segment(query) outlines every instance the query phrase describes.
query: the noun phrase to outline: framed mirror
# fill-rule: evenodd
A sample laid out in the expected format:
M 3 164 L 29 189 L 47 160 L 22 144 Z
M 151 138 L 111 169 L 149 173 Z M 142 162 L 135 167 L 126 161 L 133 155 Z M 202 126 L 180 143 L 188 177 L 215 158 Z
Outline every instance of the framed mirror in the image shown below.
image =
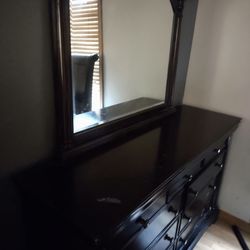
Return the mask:
M 172 0 L 74 0 L 53 0 L 53 11 L 54 45 L 56 68 L 56 86 L 59 139 L 64 150 L 99 137 L 106 136 L 115 131 L 123 129 L 153 113 L 162 112 L 163 109 L 171 111 L 171 95 L 176 68 L 181 14 L 184 1 Z

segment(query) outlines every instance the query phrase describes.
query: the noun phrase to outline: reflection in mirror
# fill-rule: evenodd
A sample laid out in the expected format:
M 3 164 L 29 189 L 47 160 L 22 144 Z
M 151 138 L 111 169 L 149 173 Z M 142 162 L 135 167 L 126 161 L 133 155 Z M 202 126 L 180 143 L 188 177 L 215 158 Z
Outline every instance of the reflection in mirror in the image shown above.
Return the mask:
M 173 12 L 169 0 L 80 0 L 70 0 L 71 63 L 72 77 L 73 116 L 74 133 L 146 109 L 159 105 L 164 104 L 172 26 Z

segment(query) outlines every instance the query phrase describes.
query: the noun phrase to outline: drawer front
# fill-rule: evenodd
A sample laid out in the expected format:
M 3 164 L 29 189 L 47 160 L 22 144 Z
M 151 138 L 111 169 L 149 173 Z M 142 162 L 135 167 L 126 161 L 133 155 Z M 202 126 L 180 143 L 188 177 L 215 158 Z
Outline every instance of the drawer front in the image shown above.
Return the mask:
M 204 211 L 204 209 L 209 209 L 210 200 L 212 195 L 212 193 L 210 190 L 206 189 L 205 189 L 197 199 L 192 203 L 193 204 L 184 210 L 181 220 L 180 230 L 180 234 L 185 240 L 187 232 L 189 232 L 200 218 L 202 215 Z
M 200 173 L 204 171 L 204 170 L 207 166 L 212 164 L 213 162 L 217 160 L 218 162 L 218 158 L 222 159 L 226 151 L 226 146 L 225 142 L 220 142 L 214 146 L 209 149 L 187 165 L 182 173 L 180 173 L 176 179 L 179 178 L 179 183 L 183 182 L 184 179 L 184 184 L 186 180 L 187 180 L 194 182 L 192 181 L 198 178 L 196 177 L 200 176 Z M 222 160 L 220 161 L 223 162 Z
M 158 197 L 158 198 L 148 204 L 142 209 L 141 214 L 137 220 L 135 221 L 138 222 L 139 220 L 143 220 L 147 221 L 151 220 L 154 216 L 156 216 L 159 211 L 165 206 L 167 202 L 166 201 L 166 191 L 164 190 Z
M 224 152 L 226 147 L 226 142 L 223 141 L 218 143 L 210 149 L 208 150 L 207 151 L 204 156 L 202 162 L 205 165 L 212 163 L 210 162 L 212 161 Z
M 222 154 L 210 165 L 192 182 L 188 188 L 187 192 L 186 203 L 186 207 L 190 206 L 197 198 L 197 197 L 202 195 L 200 194 L 206 189 L 210 190 L 210 189 L 214 190 L 217 188 L 214 183 L 215 179 L 219 174 L 223 167 L 223 163 L 222 165 L 224 154 Z
M 171 223 L 176 218 L 174 213 L 169 212 L 167 208 L 166 208 L 162 210 L 162 211 L 153 221 L 148 223 L 147 227 L 144 228 L 139 232 L 135 238 L 130 240 L 127 245 L 122 249 L 130 250 L 134 250 L 147 249 L 157 237 L 163 233 Z
M 181 221 L 179 237 L 179 244 L 184 246 L 188 244 L 188 240 L 193 231 L 197 225 L 197 223 L 201 220 L 202 216 L 212 210 L 212 198 L 216 190 L 214 187 L 216 175 L 215 178 L 210 181 L 206 186 L 199 194 L 194 201 L 190 204 L 186 206 L 182 216 Z
M 172 226 L 177 219 L 180 210 L 183 194 L 181 191 L 177 194 L 156 213 L 152 216 L 146 217 L 150 214 L 147 212 L 143 214 L 137 219 L 135 223 L 141 225 L 141 230 L 134 235 L 134 236 L 130 238 L 126 245 L 123 249 L 127 249 L 131 250 L 136 249 L 145 249 L 150 247 L 156 243 L 152 243 L 156 240 L 154 239 L 160 239 L 163 234 L 170 228 L 172 228 Z M 168 242 L 166 237 L 165 242 L 166 243 Z
M 176 235 L 177 227 L 177 220 L 175 220 L 173 224 L 153 241 L 149 247 L 148 246 L 147 250 L 151 249 L 154 250 L 160 250 L 173 249 L 174 240 Z
M 177 192 L 178 189 L 172 189 L 174 185 L 172 183 L 169 185 L 150 200 L 141 208 L 132 215 L 129 220 L 122 224 L 114 236 L 115 236 L 112 240 L 112 249 L 122 249 L 123 246 L 133 241 L 140 235 L 146 234 L 149 229 L 148 229 L 159 216 L 165 216 L 163 221 L 165 226 L 169 225 L 172 221 L 179 213 L 181 208 L 181 204 L 183 199 L 183 190 L 181 189 Z M 161 231 L 156 230 L 157 234 Z M 163 230 L 163 228 L 160 229 Z
M 147 227 L 147 224 L 154 219 L 157 215 L 166 205 L 166 191 L 164 190 L 158 194 L 153 197 L 140 209 L 133 214 L 131 218 L 124 222 L 117 231 L 115 235 L 115 237 L 112 241 L 112 249 L 120 249 L 132 238 L 136 237 L 136 236 L 143 228 Z

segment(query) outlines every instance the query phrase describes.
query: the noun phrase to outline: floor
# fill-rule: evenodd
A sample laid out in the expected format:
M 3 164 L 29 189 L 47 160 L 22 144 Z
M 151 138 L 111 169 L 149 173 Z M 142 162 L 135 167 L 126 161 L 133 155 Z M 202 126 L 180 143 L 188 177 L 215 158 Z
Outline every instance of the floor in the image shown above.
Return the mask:
M 195 250 L 242 250 L 242 249 L 236 237 L 232 231 L 230 225 L 220 221 L 217 222 L 217 223 L 211 226 L 198 243 L 195 248 Z M 243 232 L 242 233 L 247 244 L 250 249 L 250 234 L 247 234 Z

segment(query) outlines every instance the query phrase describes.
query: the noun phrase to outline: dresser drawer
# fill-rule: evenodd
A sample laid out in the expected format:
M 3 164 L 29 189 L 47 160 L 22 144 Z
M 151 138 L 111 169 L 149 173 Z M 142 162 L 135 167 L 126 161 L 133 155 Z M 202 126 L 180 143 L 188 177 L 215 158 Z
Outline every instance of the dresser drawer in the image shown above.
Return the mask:
M 150 222 L 151 221 L 160 213 L 162 209 L 164 209 L 167 204 L 166 203 L 166 191 L 164 188 L 162 191 L 152 196 L 146 203 L 146 204 L 141 207 L 137 210 L 124 222 L 122 224 L 118 229 L 113 240 L 112 241 L 112 249 L 120 249 L 130 240 L 136 237 L 138 233 L 142 230 L 147 227 Z
M 204 155 L 202 160 L 202 164 L 205 165 L 209 164 L 219 156 L 224 153 L 226 146 L 226 142 L 222 141 L 223 142 L 220 142 L 215 145 L 209 149 L 207 151 Z
M 169 211 L 167 207 L 165 207 L 158 215 L 154 220 L 148 222 L 147 226 L 144 227 L 136 236 L 136 237 L 131 239 L 126 246 L 121 249 L 132 250 L 142 250 L 146 249 L 152 245 L 152 242 L 164 232 L 172 222 L 177 219 L 176 218 L 175 214 Z
M 126 245 L 123 249 L 144 249 L 150 246 L 152 246 L 152 242 L 166 231 L 176 220 L 179 214 L 180 209 L 183 195 L 183 193 L 179 192 L 167 202 L 165 199 L 165 204 L 156 212 L 152 213 L 147 211 L 147 210 L 138 217 L 134 223 L 136 226 L 140 225 L 140 230 L 135 233 L 128 241 Z
M 206 168 L 200 175 L 198 175 L 188 188 L 187 193 L 186 202 L 186 206 L 190 206 L 197 198 L 206 188 L 217 189 L 214 185 L 214 181 L 215 179 L 221 171 L 223 167 L 223 163 L 222 165 L 224 154 L 221 154 L 214 162 L 207 167 Z
M 173 249 L 174 241 L 176 235 L 177 227 L 177 218 L 172 225 L 161 233 L 150 245 L 147 249 L 148 250 L 168 250 Z
M 191 218 L 192 219 L 195 217 L 202 215 L 204 209 L 208 209 L 211 203 L 212 196 L 216 190 L 217 188 L 215 185 L 215 180 L 217 176 L 213 176 L 215 177 L 209 181 L 203 189 L 199 191 L 198 195 L 193 198 L 192 196 L 186 205 L 184 211 L 185 216 L 189 219 Z
M 185 231 L 185 234 L 193 228 L 193 227 L 203 214 L 205 211 L 209 210 L 210 206 L 211 199 L 214 192 L 215 191 L 208 186 L 207 186 L 193 202 L 192 204 L 186 207 L 182 215 L 180 227 L 180 235 L 182 235 Z
M 210 150 L 188 164 L 183 171 L 178 174 L 170 185 L 167 192 L 167 200 L 169 196 L 168 194 L 172 194 L 178 190 L 182 189 L 188 182 L 190 183 L 194 183 L 196 179 L 200 179 L 200 183 L 205 183 L 203 182 L 207 177 L 205 176 L 210 176 L 212 172 L 208 173 L 207 174 L 206 169 L 210 169 L 211 166 L 214 166 L 215 163 L 218 168 L 218 169 L 223 167 L 222 162 L 223 162 L 223 158 L 226 150 L 223 143 L 220 147 L 214 147 L 216 148 Z M 194 188 L 196 188 L 195 185 L 199 186 L 198 181 L 194 184 Z M 216 175 L 216 166 L 214 169 Z
M 179 238 L 179 244 L 182 244 L 184 247 L 187 243 L 188 245 L 188 240 L 193 231 L 197 226 L 203 215 L 207 214 L 208 212 L 212 210 L 212 198 L 216 190 L 215 185 L 215 178 L 211 180 L 199 194 L 193 202 L 187 205 L 182 215 L 180 227 Z
M 179 213 L 181 208 L 181 204 L 183 199 L 183 189 L 178 189 L 171 183 L 166 186 L 160 192 L 156 194 L 147 201 L 147 203 L 134 212 L 118 229 L 112 241 L 112 248 L 117 249 L 121 249 L 128 242 L 133 242 L 138 236 L 144 237 L 143 235 L 150 231 L 148 228 L 155 224 L 154 221 L 161 217 L 165 217 L 161 220 L 164 222 L 164 227 L 170 224 Z M 160 231 L 155 229 L 158 235 Z M 163 230 L 163 228 L 160 229 Z

